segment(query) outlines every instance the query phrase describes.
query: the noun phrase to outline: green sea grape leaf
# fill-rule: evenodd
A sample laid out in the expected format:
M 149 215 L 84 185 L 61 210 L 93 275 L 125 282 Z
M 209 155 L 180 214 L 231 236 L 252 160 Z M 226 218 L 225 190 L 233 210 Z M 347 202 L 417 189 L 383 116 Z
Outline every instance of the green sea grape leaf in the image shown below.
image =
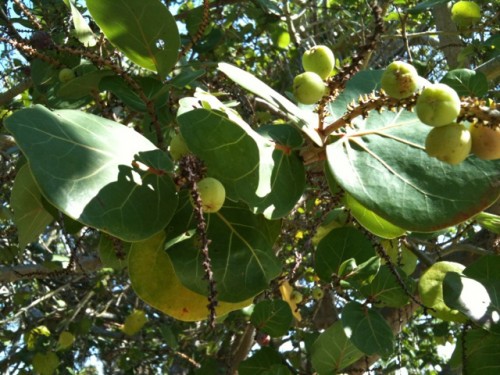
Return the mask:
M 374 279 L 367 285 L 363 286 L 360 290 L 363 295 L 372 299 L 380 303 L 384 306 L 399 308 L 405 305 L 409 302 L 410 298 L 407 292 L 402 287 L 392 272 L 387 265 L 382 265 Z M 400 269 L 396 268 L 407 289 L 411 293 L 415 288 L 415 284 L 412 279 L 408 278 L 404 272 Z
M 122 77 L 113 76 L 102 79 L 99 85 L 99 90 L 106 90 L 110 91 L 123 101 L 127 105 L 134 110 L 142 112 L 147 112 L 147 106 L 141 98 L 125 81 Z M 151 77 L 138 77 L 137 82 L 148 100 L 154 100 L 155 106 L 156 108 L 160 108 L 168 103 L 168 90 L 166 90 L 162 93 L 158 93 L 166 86 L 159 81 Z
M 35 241 L 38 237 L 52 221 L 54 217 L 45 209 L 43 201 L 43 197 L 31 173 L 29 166 L 26 164 L 21 167 L 16 176 L 13 187 L 11 197 L 11 206 L 14 212 L 13 219 L 18 231 L 19 248 L 24 249 L 28 243 Z
M 180 44 L 179 32 L 174 18 L 165 5 L 158 0 L 117 0 L 111 1 L 87 0 L 86 4 L 92 17 L 110 41 L 126 55 L 132 61 L 142 67 L 157 72 L 163 80 L 176 63 Z
M 264 375 L 271 367 L 279 365 L 283 363 L 283 359 L 279 352 L 272 348 L 268 347 L 264 347 L 259 350 L 255 352 L 252 356 L 244 360 L 240 365 L 238 369 L 239 375 Z
M 98 70 L 96 71 L 92 71 L 77 77 L 65 83 L 61 83 L 61 84 L 57 92 L 57 95 L 62 98 L 70 100 L 75 100 L 80 99 L 92 94 L 93 92 L 98 93 L 99 91 L 99 83 L 104 77 L 113 75 L 114 73 L 109 70 Z
M 288 303 L 282 300 L 265 300 L 256 304 L 250 319 L 253 325 L 260 331 L 270 335 L 272 337 L 280 337 L 286 334 L 292 323 L 294 318 L 290 307 Z
M 296 105 L 250 73 L 226 63 L 219 63 L 218 69 L 233 81 L 249 91 L 265 100 L 274 108 L 284 111 L 289 120 L 297 126 L 314 142 L 319 146 L 323 146 L 323 141 L 316 130 L 318 122 L 317 114 L 300 108 Z
M 483 97 L 488 91 L 488 80 L 484 73 L 468 69 L 456 69 L 446 73 L 440 82 L 445 84 L 453 88 L 457 92 L 459 96 Z
M 395 113 L 389 111 L 381 113 L 373 112 L 366 120 L 356 122 L 358 129 L 351 131 L 343 138 L 327 146 L 327 158 L 330 169 L 338 183 L 362 205 L 388 221 L 404 229 L 419 232 L 430 232 L 458 224 L 477 214 L 496 201 L 500 193 L 500 161 L 483 161 L 471 155 L 459 165 L 449 165 L 427 155 L 423 146 L 430 127 L 421 123 L 414 113 L 402 110 Z
M 207 230 L 207 236 L 210 240 L 209 253 L 211 260 L 213 276 L 217 286 L 217 298 L 226 302 L 240 302 L 254 296 L 266 288 L 271 280 L 277 276 L 281 270 L 281 263 L 274 254 L 273 247 L 276 238 L 271 238 L 270 234 L 275 232 L 276 221 L 265 220 L 261 215 L 256 215 L 249 211 L 245 205 L 227 200 L 219 212 L 206 214 Z M 174 217 L 171 224 L 167 228 L 167 232 L 179 233 L 177 221 L 184 224 L 184 233 L 193 233 L 182 240 L 177 239 L 167 250 L 175 269 L 176 273 L 184 286 L 199 294 L 207 295 L 208 287 L 203 266 L 204 257 L 200 250 L 200 240 L 193 230 L 197 228 L 197 223 L 189 212 L 185 202 L 180 202 L 181 209 Z
M 319 242 L 315 256 L 315 268 L 318 275 L 323 281 L 330 281 L 332 274 L 339 274 L 339 269 L 343 262 L 353 257 L 358 265 L 376 255 L 370 241 L 358 229 L 351 227 L 341 227 L 332 230 Z
M 346 304 L 342 312 L 341 321 L 346 335 L 358 349 L 368 355 L 376 354 L 386 357 L 392 354 L 394 350 L 394 336 L 390 327 L 380 313 L 357 302 L 352 301 Z
M 389 239 L 400 237 L 405 233 L 404 229 L 400 228 L 384 219 L 378 215 L 363 206 L 350 195 L 346 193 L 345 198 L 346 203 L 355 219 L 366 229 L 372 233 L 382 238 Z
M 13 135 L 20 148 L 28 160 L 32 174 L 45 198 L 53 205 L 71 218 L 101 230 L 128 242 L 138 241 L 149 237 L 166 226 L 175 212 L 178 200 L 175 185 L 167 172 L 171 170 L 173 166 L 168 156 L 140 134 L 125 126 L 100 117 L 73 110 L 61 110 L 52 112 L 39 104 L 16 112 L 6 120 L 6 127 Z
M 492 300 L 489 293 L 492 289 L 488 290 L 481 282 L 455 272 L 448 272 L 443 281 L 443 299 L 446 305 L 451 308 L 460 311 L 476 324 L 487 330 L 500 333 L 500 308 L 498 299 Z M 493 295 L 497 298 L 499 289 Z
M 305 172 L 303 164 L 296 152 L 287 152 L 277 147 L 269 140 L 256 132 L 247 124 L 231 109 L 226 107 L 209 95 L 198 93 L 198 106 L 203 105 L 211 109 L 197 108 L 184 112 L 183 108 L 178 118 L 181 133 L 190 151 L 203 160 L 207 168 L 207 174 L 221 181 L 225 188 L 227 197 L 233 200 L 245 202 L 256 213 L 263 213 L 267 219 L 276 219 L 287 215 L 301 197 L 305 187 Z M 191 100 L 191 106 L 196 105 L 197 101 Z
M 497 375 L 500 371 L 500 335 L 491 333 L 481 329 L 473 329 L 468 331 L 465 336 L 466 360 L 464 364 L 464 372 L 471 375 Z
M 330 327 L 320 334 L 312 346 L 311 353 L 311 359 L 314 369 L 321 375 L 330 375 L 337 374 L 341 370 L 352 364 L 362 357 L 364 353 L 357 349 L 345 334 L 341 321 L 337 321 Z
M 75 30 L 75 35 L 78 40 L 86 47 L 94 47 L 97 42 L 96 38 L 91 29 L 87 23 L 85 19 L 74 4 L 72 0 L 64 0 L 67 6 L 69 6 L 71 11 L 72 19 Z

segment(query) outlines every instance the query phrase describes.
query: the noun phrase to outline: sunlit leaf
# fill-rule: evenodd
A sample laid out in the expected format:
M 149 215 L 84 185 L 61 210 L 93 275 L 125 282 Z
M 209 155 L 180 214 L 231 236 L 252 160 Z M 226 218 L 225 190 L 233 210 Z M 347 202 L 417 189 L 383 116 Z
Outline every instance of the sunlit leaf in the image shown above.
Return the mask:
M 50 203 L 69 216 L 85 224 L 102 230 L 126 241 L 136 241 L 149 237 L 164 228 L 174 213 L 178 200 L 175 186 L 168 173 L 172 165 L 166 154 L 158 149 L 148 140 L 131 129 L 106 119 L 78 111 L 66 110 L 52 112 L 41 106 L 34 106 L 17 112 L 7 119 L 7 128 L 14 136 L 18 145 L 27 158 L 33 175 L 42 193 Z
M 303 163 L 295 152 L 288 153 L 275 147 L 273 143 L 256 132 L 247 124 L 236 115 L 232 114 L 230 109 L 220 108 L 225 110 L 225 113 L 200 108 L 184 113 L 178 117 L 181 133 L 189 149 L 203 160 L 207 168 L 208 175 L 216 178 L 222 182 L 230 199 L 245 201 L 256 213 L 262 213 L 268 218 L 273 219 L 280 218 L 289 213 L 301 196 L 305 187 L 305 175 Z
M 322 146 L 323 142 L 316 130 L 318 121 L 317 116 L 300 108 L 250 73 L 226 63 L 220 63 L 218 67 L 220 71 L 229 77 L 233 81 L 249 91 L 265 100 L 273 106 L 284 111 L 290 120 L 295 124 L 318 145 Z
M 485 329 L 500 333 L 500 306 L 497 299 L 493 302 L 488 291 L 484 285 L 478 281 L 455 272 L 448 272 L 443 281 L 443 297 L 444 301 L 448 307 L 458 310 L 478 325 Z
M 456 69 L 449 72 L 442 78 L 440 82 L 446 84 L 454 89 L 461 96 L 469 96 L 482 97 L 488 92 L 488 81 L 485 75 L 481 72 L 468 69 Z
M 103 31 L 107 38 L 131 60 L 140 66 L 150 70 L 157 71 L 161 78 L 165 78 L 177 61 L 180 42 L 177 26 L 174 18 L 165 6 L 158 0 L 117 0 L 111 1 L 87 0 L 86 4 L 92 17 Z
M 449 165 L 428 156 L 423 149 L 424 140 L 430 128 L 420 123 L 413 113 L 403 110 L 396 113 L 390 112 L 372 113 L 363 124 L 359 123 L 361 133 L 357 135 L 355 131 L 341 140 L 327 146 L 327 156 L 329 167 L 340 185 L 365 207 L 388 221 L 405 229 L 420 232 L 434 231 L 460 223 L 483 210 L 494 202 L 499 195 L 500 161 L 482 161 L 472 155 L 459 165 Z
M 86 47 L 93 47 L 96 45 L 97 41 L 91 29 L 87 23 L 85 19 L 74 4 L 72 0 L 64 0 L 66 4 L 70 7 L 72 18 L 73 23 L 75 30 L 75 35 L 80 42 Z

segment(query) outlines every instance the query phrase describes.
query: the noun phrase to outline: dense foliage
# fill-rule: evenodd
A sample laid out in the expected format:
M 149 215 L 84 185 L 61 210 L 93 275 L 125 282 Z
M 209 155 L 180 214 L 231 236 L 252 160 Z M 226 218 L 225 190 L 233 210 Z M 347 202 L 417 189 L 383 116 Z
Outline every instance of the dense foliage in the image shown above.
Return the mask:
M 0 372 L 4 373 L 279 374 L 391 373 L 401 368 L 412 374 L 431 373 L 499 374 L 500 368 L 500 108 L 497 100 L 500 77 L 498 21 L 493 3 L 395 0 L 372 3 L 357 0 L 341 1 L 209 0 L 197 1 L 132 0 L 5 0 L 0 6 L 2 74 L 0 145 Z

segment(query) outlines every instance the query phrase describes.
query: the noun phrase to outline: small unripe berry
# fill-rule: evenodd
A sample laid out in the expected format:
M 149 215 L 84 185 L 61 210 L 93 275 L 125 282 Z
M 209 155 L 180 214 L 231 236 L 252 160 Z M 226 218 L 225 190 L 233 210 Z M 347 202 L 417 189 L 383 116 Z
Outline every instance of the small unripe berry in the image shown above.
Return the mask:
M 207 177 L 197 182 L 197 189 L 201 199 L 203 212 L 208 213 L 214 213 L 220 210 L 224 204 L 225 198 L 225 189 L 221 182 L 215 178 Z
M 424 88 L 417 100 L 415 109 L 418 117 L 422 123 L 432 126 L 443 126 L 452 123 L 457 117 L 460 112 L 460 99 L 456 91 L 446 84 L 437 83 L 439 84 L 432 84 Z
M 332 51 L 329 47 L 322 45 L 317 46 L 313 47 L 304 53 L 302 57 L 302 63 L 303 67 L 306 72 L 313 72 L 317 74 L 324 80 L 330 76 L 334 67 L 335 61 L 334 55 Z
M 327 89 L 325 84 L 319 75 L 315 73 L 311 72 L 306 72 L 296 76 L 293 82 L 293 93 L 295 97 L 300 103 L 307 104 L 313 104 L 317 102 L 327 93 Z
M 452 165 L 458 164 L 467 158 L 471 150 L 472 141 L 471 140 L 471 134 L 464 125 L 453 123 L 452 124 L 440 127 L 433 128 L 429 133 L 426 139 L 425 148 L 428 155 L 442 161 Z
M 170 143 L 169 150 L 171 156 L 173 160 L 178 160 L 189 153 L 189 150 L 186 144 L 184 139 L 181 134 L 175 134 Z
M 70 81 L 74 79 L 75 78 L 75 74 L 73 70 L 68 68 L 64 68 L 60 70 L 58 77 L 60 81 L 60 82 L 65 83 Z
M 324 296 L 324 292 L 320 287 L 316 287 L 312 290 L 311 294 L 313 299 L 318 300 L 322 299 Z
M 419 82 L 419 78 L 417 70 L 410 64 L 400 61 L 394 61 L 387 67 L 382 76 L 381 81 L 381 88 L 390 96 L 397 99 L 400 99 L 408 97 L 418 90 Z
M 300 304 L 303 300 L 303 294 L 296 290 L 293 290 L 290 295 L 290 300 L 295 303 L 298 304 Z

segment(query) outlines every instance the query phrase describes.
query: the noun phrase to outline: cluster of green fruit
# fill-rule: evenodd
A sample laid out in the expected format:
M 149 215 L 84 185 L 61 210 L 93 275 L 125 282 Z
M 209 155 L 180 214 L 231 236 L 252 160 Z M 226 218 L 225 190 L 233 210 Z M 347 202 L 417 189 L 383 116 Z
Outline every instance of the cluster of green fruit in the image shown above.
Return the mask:
M 328 94 L 328 88 L 325 82 L 332 74 L 335 64 L 335 60 L 333 52 L 329 47 L 322 45 L 318 45 L 306 51 L 302 57 L 302 64 L 305 72 L 298 75 L 294 78 L 293 85 L 293 93 L 298 102 L 309 105 L 318 102 L 324 96 Z
M 486 160 L 494 160 L 500 158 L 500 128 L 495 129 L 480 125 L 471 125 L 469 129 L 465 125 L 455 122 L 461 111 L 461 101 L 456 91 L 447 85 L 440 83 L 432 84 L 420 77 L 413 66 L 405 62 L 395 61 L 388 66 L 383 74 L 381 81 L 381 87 L 389 96 L 398 99 L 404 99 L 421 90 L 417 99 L 415 109 L 417 116 L 422 123 L 434 127 L 427 136 L 425 143 L 425 149 L 428 155 L 449 164 L 455 165 L 465 160 L 471 152 L 480 158 Z

